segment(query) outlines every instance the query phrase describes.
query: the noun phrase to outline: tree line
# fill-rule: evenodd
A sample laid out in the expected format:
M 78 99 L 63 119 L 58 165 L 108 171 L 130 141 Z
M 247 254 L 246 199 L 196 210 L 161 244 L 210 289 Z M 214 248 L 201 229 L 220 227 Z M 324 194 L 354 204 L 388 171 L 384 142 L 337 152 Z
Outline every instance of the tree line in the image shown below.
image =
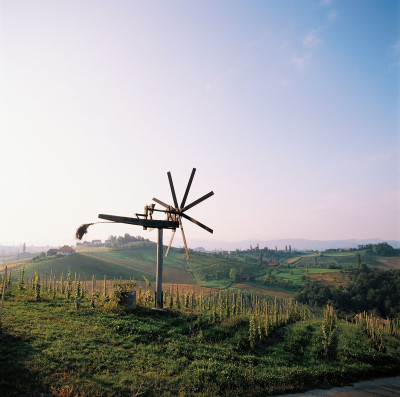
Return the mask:
M 365 264 L 361 264 L 360 269 L 353 270 L 350 275 L 351 281 L 347 286 L 340 286 L 337 288 L 329 287 L 314 283 L 307 279 L 304 285 L 295 298 L 299 301 L 310 305 L 321 306 L 331 303 L 335 308 L 344 314 L 352 314 L 365 311 L 381 317 L 385 317 L 400 318 L 400 270 L 371 270 Z

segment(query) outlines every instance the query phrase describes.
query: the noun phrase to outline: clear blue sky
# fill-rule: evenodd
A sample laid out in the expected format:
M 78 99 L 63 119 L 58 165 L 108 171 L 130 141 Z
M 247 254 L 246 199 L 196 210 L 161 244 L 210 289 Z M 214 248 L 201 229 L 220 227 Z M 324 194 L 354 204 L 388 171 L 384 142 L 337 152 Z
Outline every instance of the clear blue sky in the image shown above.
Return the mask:
M 171 170 L 178 196 L 182 197 L 192 167 L 198 168 L 188 202 L 214 189 L 215 195 L 187 213 L 215 230 L 214 238 L 225 240 L 289 238 L 330 239 L 365 238 L 400 239 L 399 38 L 399 1 L 362 0 L 228 1 L 4 1 L 0 2 L 1 21 L 0 218 L 0 244 L 39 243 L 59 244 L 73 242 L 74 230 L 82 223 L 96 221 L 99 212 L 129 216 L 139 211 L 155 197 L 172 203 L 166 172 Z M 124 233 L 156 238 L 135 226 L 97 225 L 90 229 L 88 240 Z M 185 222 L 187 237 L 214 237 L 206 232 Z

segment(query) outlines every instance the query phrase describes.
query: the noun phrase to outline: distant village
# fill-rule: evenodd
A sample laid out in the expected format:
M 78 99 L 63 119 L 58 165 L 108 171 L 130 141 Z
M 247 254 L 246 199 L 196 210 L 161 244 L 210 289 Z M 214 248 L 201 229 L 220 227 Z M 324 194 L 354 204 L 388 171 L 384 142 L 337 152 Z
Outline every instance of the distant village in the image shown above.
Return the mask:
M 103 244 L 102 240 L 92 240 L 91 242 L 87 241 L 80 242 L 76 242 L 76 246 L 97 246 L 95 247 L 102 246 L 107 246 L 111 245 L 111 240 L 107 239 L 109 240 L 105 240 Z
M 68 256 L 76 254 L 76 252 L 71 246 L 65 245 L 60 248 L 52 248 L 47 251 L 47 256 L 53 256 L 51 255 L 62 256 Z M 93 247 L 108 246 L 112 243 L 110 240 L 105 240 L 104 243 L 100 240 L 94 240 L 90 241 L 78 242 L 77 241 L 76 246 Z

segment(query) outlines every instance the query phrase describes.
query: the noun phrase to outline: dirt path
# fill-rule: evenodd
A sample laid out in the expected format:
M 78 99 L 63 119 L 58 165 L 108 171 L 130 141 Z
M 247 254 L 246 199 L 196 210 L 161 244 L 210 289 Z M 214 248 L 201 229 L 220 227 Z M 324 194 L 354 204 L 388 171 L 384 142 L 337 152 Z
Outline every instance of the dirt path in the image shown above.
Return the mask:
M 327 390 L 323 390 L 319 389 L 310 391 L 303 393 L 299 393 L 282 395 L 281 397 L 306 396 L 319 396 L 342 397 L 391 397 L 400 396 L 400 376 L 395 377 L 385 378 L 359 382 L 355 383 L 351 386 L 341 387 L 337 387 Z

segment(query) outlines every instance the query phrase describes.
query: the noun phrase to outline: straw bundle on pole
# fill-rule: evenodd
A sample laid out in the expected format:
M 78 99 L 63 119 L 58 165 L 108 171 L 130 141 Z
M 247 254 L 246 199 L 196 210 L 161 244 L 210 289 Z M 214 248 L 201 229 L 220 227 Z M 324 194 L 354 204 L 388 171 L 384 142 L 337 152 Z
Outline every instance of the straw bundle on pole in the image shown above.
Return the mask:
M 95 223 L 89 223 L 87 224 L 82 224 L 76 231 L 75 235 L 76 239 L 81 240 L 86 233 L 88 232 L 88 228 Z

